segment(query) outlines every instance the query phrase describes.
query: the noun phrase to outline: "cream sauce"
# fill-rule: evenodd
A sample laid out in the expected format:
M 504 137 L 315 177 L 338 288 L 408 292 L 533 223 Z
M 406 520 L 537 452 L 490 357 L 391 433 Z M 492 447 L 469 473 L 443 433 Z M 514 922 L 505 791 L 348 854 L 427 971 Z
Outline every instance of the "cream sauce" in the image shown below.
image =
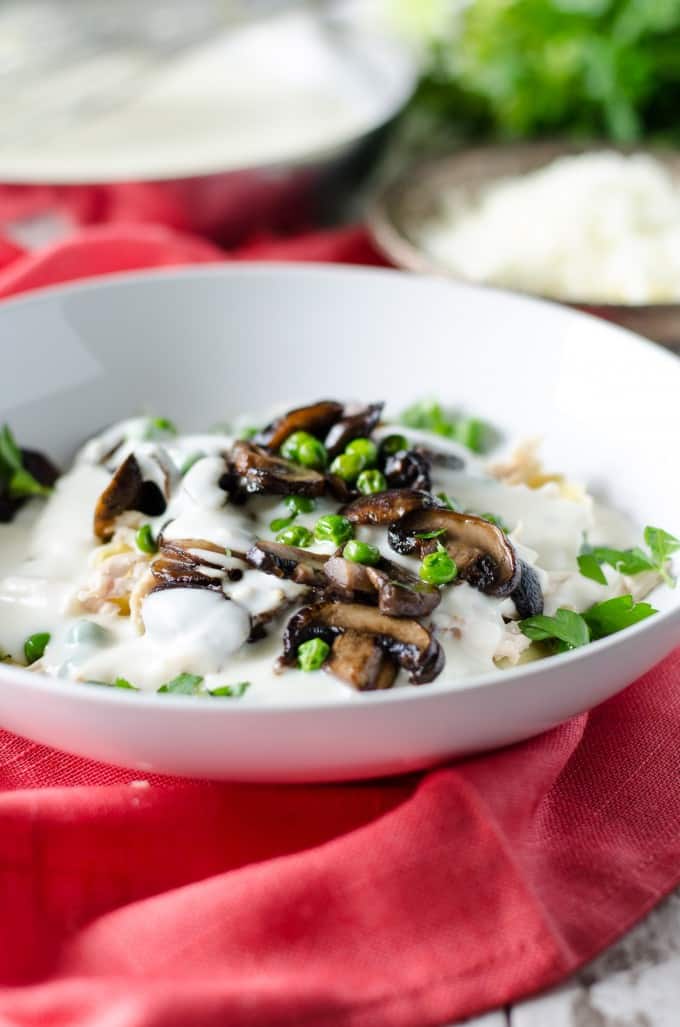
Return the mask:
M 254 496 L 244 505 L 233 504 L 219 483 L 225 471 L 223 455 L 233 441 L 228 434 L 150 437 L 150 418 L 135 418 L 111 427 L 85 445 L 49 500 L 31 500 L 10 524 L 0 526 L 0 648 L 21 661 L 25 638 L 38 631 L 52 634 L 43 658 L 33 667 L 78 682 L 126 680 L 150 691 L 183 672 L 204 676 L 206 688 L 248 680 L 252 685 L 241 701 L 293 703 L 315 697 L 331 701 L 359 695 L 327 673 L 276 672 L 282 632 L 290 612 L 306 595 L 302 587 L 249 568 L 241 558 L 256 538 L 273 539 L 271 520 L 290 516 L 282 496 Z M 584 498 L 567 498 L 554 483 L 535 490 L 522 485 L 510 486 L 487 475 L 480 460 L 447 440 L 391 425 L 378 433 L 398 431 L 435 449 L 458 453 L 467 462 L 464 470 L 433 468 L 433 492 L 444 491 L 466 510 L 500 515 L 509 527 L 518 557 L 535 567 L 545 592 L 546 614 L 564 605 L 581 611 L 594 602 L 630 590 L 632 581 L 607 568 L 607 587 L 588 580 L 579 574 L 576 561 L 585 533 L 592 541 L 634 545 L 640 535 L 619 515 Z M 133 514 L 107 550 L 92 533 L 94 505 L 118 465 L 132 451 L 146 474 L 170 495 L 166 513 L 150 521 L 154 535 L 169 540 L 197 540 L 191 554 L 202 561 L 202 574 L 219 579 L 222 567 L 233 573 L 220 591 L 179 587 L 142 595 L 138 622 L 104 598 L 94 611 L 82 601 L 106 574 L 115 574 L 117 564 L 137 564 L 135 581 L 148 573 L 148 558 L 134 549 L 134 526 L 150 519 Z M 447 656 L 445 670 L 430 688 L 493 670 L 497 656 L 519 653 L 526 643 L 506 618 L 517 618 L 513 600 L 490 597 L 463 583 L 443 589 L 442 601 L 430 620 Z M 418 559 L 391 551 L 385 529 L 360 526 L 356 537 L 376 545 L 384 556 L 418 574 Z M 320 515 L 338 512 L 338 503 L 322 497 L 313 512 L 298 515 L 295 523 L 312 529 Z M 264 621 L 267 637 L 254 643 L 247 642 L 253 617 Z M 336 550 L 331 542 L 313 542 L 311 551 L 329 554 Z M 198 458 L 182 477 L 179 471 L 189 455 Z M 222 557 L 199 543 L 209 542 L 227 551 Z M 406 675 L 400 672 L 396 686 L 407 685 Z M 113 552 L 110 565 L 101 561 Z

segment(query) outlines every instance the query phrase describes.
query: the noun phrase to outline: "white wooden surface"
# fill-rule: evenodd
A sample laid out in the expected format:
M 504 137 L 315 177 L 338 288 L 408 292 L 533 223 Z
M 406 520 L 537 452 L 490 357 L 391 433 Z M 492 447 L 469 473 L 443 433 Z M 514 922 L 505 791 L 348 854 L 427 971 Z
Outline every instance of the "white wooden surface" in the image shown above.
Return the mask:
M 493 1012 L 465 1022 L 465 1027 L 680 1027 L 680 889 L 661 904 L 640 924 L 562 987 L 507 1009 Z

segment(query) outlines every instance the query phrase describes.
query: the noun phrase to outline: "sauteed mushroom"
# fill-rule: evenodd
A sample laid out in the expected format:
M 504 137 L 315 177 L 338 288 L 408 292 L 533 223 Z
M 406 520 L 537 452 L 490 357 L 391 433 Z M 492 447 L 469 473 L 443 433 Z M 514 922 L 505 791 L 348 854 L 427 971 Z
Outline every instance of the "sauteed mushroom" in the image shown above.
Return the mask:
M 304 549 L 275 542 L 257 541 L 249 550 L 246 556 L 247 562 L 256 569 L 283 579 L 289 579 L 303 585 L 323 589 L 328 583 L 324 569 L 329 556 L 310 552 Z
M 226 566 L 238 555 L 231 553 L 228 557 L 223 548 L 207 540 L 199 539 L 172 539 L 166 540 L 161 537 L 159 541 L 159 552 L 151 564 L 151 572 L 157 584 L 154 589 L 176 587 L 210 588 L 221 592 L 226 581 L 239 579 L 243 572 L 238 568 Z
M 414 575 L 398 565 L 383 559 L 375 567 L 353 562 L 335 555 L 325 562 L 324 572 L 332 591 L 345 601 L 355 601 L 377 604 L 380 612 L 389 616 L 414 618 L 426 616 L 440 603 L 441 595 L 438 589 L 421 581 Z
M 273 455 L 260 446 L 242 440 L 235 443 L 231 452 L 231 460 L 234 472 L 238 475 L 247 493 L 296 494 L 311 496 L 320 496 L 325 490 L 326 483 L 323 475 L 314 470 Z
M 511 595 L 516 607 L 518 616 L 522 619 L 543 614 L 544 602 L 543 594 L 538 576 L 535 570 L 524 561 L 520 561 L 521 574 L 519 583 Z
M 387 457 L 384 466 L 384 474 L 390 488 L 406 488 L 426 490 L 431 489 L 430 463 L 427 457 L 420 451 L 414 449 L 401 451 Z
M 359 497 L 343 508 L 342 514 L 355 524 L 383 525 L 392 523 L 415 511 L 419 511 L 437 507 L 439 502 L 430 494 L 424 491 L 404 488 L 402 489 L 391 489 L 378 493 Z
M 359 691 L 391 688 L 398 672 L 397 664 L 383 650 L 375 637 L 350 629 L 336 636 L 326 666 L 327 671 Z
M 328 400 L 322 400 L 314 404 L 289 411 L 275 420 L 255 436 L 253 441 L 258 445 L 271 450 L 278 450 L 287 437 L 297 431 L 306 431 L 321 438 L 323 438 L 331 427 L 343 415 L 343 406 L 339 402 Z
M 102 493 L 95 508 L 94 521 L 94 534 L 104 541 L 108 541 L 114 533 L 116 517 L 128 510 L 137 510 L 150 516 L 155 516 L 163 513 L 166 507 L 166 498 L 156 482 L 145 478 L 136 455 L 130 453 L 117 469 L 108 485 Z M 156 458 L 158 469 L 164 478 L 166 489 L 169 485 L 167 472 L 160 460 Z
M 338 602 L 327 602 L 312 606 L 303 607 L 292 616 L 284 632 L 281 665 L 293 665 L 296 659 L 298 647 L 310 638 L 320 637 L 333 646 L 338 635 L 347 631 L 353 631 L 373 639 L 383 652 L 409 673 L 411 684 L 422 684 L 432 681 L 442 670 L 444 663 L 444 656 L 440 645 L 427 629 L 416 620 L 398 619 L 386 616 L 374 608 L 358 604 L 349 604 Z
M 378 423 L 384 404 L 382 402 L 369 405 L 352 414 L 345 415 L 330 428 L 325 440 L 325 445 L 330 459 L 341 453 L 352 440 L 361 437 L 369 436 L 373 431 Z
M 485 593 L 497 596 L 509 596 L 519 584 L 521 570 L 512 546 L 498 527 L 478 517 L 454 512 L 443 508 L 416 511 L 388 528 L 388 540 L 391 547 L 400 554 L 413 554 L 421 557 L 436 549 L 438 543 L 443 544 L 458 567 L 459 577 Z M 438 533 L 436 537 L 424 538 L 434 532 Z

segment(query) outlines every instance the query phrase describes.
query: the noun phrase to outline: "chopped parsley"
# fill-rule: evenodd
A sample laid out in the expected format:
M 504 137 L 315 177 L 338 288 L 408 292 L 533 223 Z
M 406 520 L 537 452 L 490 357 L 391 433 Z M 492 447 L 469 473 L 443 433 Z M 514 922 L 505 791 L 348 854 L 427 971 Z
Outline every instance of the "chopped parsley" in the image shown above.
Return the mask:
M 593 547 L 585 543 L 578 559 L 578 564 L 581 574 L 601 584 L 606 584 L 607 580 L 600 566 L 604 563 L 624 575 L 634 575 L 648 571 L 656 572 L 662 577 L 665 583 L 671 587 L 675 587 L 675 580 L 667 568 L 668 559 L 680 549 L 680 540 L 662 529 L 647 525 L 644 531 L 644 540 L 650 550 L 646 553 L 641 547 L 619 550 L 604 546 Z
M 199 694 L 204 678 L 201 676 L 183 673 L 158 688 L 158 693 L 193 695 Z
M 233 697 L 238 698 L 244 695 L 251 683 L 248 681 L 243 681 L 232 685 L 227 685 L 219 686 L 209 691 L 208 694 L 215 697 Z
M 520 630 L 533 641 L 543 641 L 551 643 L 558 653 L 577 648 L 620 631 L 656 613 L 656 609 L 646 602 L 635 603 L 631 595 L 623 595 L 595 604 L 582 614 L 562 608 L 557 610 L 555 616 L 542 615 L 531 617 L 519 622 Z
M 47 496 L 53 491 L 50 487 L 43 485 L 28 471 L 23 467 L 23 455 L 8 425 L 4 424 L 0 430 L 0 491 L 6 491 L 11 499 L 20 499 L 32 496 Z

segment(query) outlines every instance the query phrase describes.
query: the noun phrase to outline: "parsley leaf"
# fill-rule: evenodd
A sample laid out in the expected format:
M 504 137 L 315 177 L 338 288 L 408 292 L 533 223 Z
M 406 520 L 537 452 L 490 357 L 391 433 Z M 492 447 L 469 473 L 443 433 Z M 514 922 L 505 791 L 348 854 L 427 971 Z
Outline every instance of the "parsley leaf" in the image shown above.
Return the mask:
M 644 539 L 650 550 L 655 563 L 656 568 L 669 586 L 675 587 L 675 580 L 666 569 L 666 563 L 672 555 L 680 549 L 680 540 L 662 529 L 648 525 L 644 532 Z
M 580 572 L 582 575 L 600 584 L 607 585 L 607 579 L 601 568 L 599 561 L 592 553 L 582 553 L 577 559 Z
M 560 644 L 560 650 L 565 651 L 585 645 L 590 641 L 590 632 L 587 624 L 582 616 L 570 610 L 561 608 L 556 611 L 555 616 L 539 615 L 525 619 L 519 623 L 521 631 L 533 641 L 555 641 Z
M 36 495 L 46 496 L 53 492 L 51 488 L 41 484 L 23 465 L 23 455 L 8 425 L 4 424 L 0 430 L 0 489 L 6 488 L 8 496 L 12 499 L 19 499 Z
M 415 533 L 413 537 L 420 540 L 425 540 L 434 539 L 439 537 L 445 534 L 446 529 L 442 528 L 429 531 Z
M 510 530 L 508 526 L 501 516 L 491 513 L 483 513 L 478 515 L 484 520 L 492 524 L 497 527 L 506 534 L 508 534 Z
M 654 614 L 658 611 L 646 602 L 635 603 L 631 594 L 613 598 L 594 605 L 584 612 L 583 618 L 590 629 L 593 640 L 605 637 L 624 629 Z
M 223 685 L 209 691 L 209 695 L 217 697 L 234 697 L 239 698 L 245 693 L 250 686 L 251 683 L 247 681 L 243 681 L 232 685 Z
M 114 682 L 91 680 L 87 682 L 89 684 L 112 688 L 116 688 L 129 690 L 140 691 L 140 689 L 130 683 L 127 679 L 121 677 L 117 677 Z
M 200 693 L 200 687 L 205 679 L 201 676 L 184 673 L 179 675 L 169 682 L 158 688 L 158 693 L 166 693 L 190 695 L 195 695 Z
M 462 508 L 460 504 L 449 496 L 444 492 L 440 492 L 435 495 L 436 497 L 445 508 L 455 512 L 461 512 Z

